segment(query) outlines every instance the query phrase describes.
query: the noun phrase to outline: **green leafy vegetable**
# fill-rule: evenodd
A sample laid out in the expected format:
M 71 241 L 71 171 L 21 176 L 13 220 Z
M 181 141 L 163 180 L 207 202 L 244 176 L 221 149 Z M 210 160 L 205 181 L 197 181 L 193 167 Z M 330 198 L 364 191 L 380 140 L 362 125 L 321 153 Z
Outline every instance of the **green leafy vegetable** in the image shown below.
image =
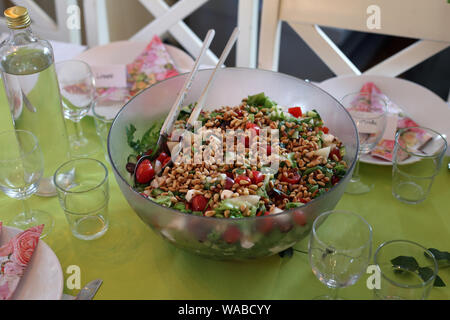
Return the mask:
M 399 256 L 391 260 L 392 265 L 400 270 L 405 270 L 409 271 L 414 272 L 419 269 L 419 265 L 417 261 L 414 257 L 403 256 Z
M 134 134 L 135 136 L 136 128 L 132 123 L 126 130 L 127 140 L 128 145 L 134 150 L 136 154 L 141 154 L 151 149 L 156 152 L 157 143 L 162 125 L 162 121 L 154 123 L 143 135 L 141 139 L 135 139 Z
M 286 204 L 286 209 L 288 209 L 300 207 L 304 205 L 303 203 L 299 202 L 290 202 Z
M 247 105 L 260 108 L 265 108 L 269 109 L 274 106 L 276 106 L 276 102 L 273 101 L 262 92 L 262 93 L 257 94 L 252 96 L 248 96 L 247 103 Z
M 446 260 L 450 262 L 450 253 L 448 252 L 443 252 L 438 250 L 434 248 L 429 248 L 428 250 L 434 255 L 435 259 L 439 261 L 442 260 Z M 431 258 L 426 252 L 424 253 L 427 258 Z
M 172 192 L 169 192 L 168 195 L 164 196 L 160 195 L 155 198 L 151 198 L 153 201 L 159 204 L 163 205 L 167 207 L 170 207 L 172 204 L 171 199 L 173 196 Z

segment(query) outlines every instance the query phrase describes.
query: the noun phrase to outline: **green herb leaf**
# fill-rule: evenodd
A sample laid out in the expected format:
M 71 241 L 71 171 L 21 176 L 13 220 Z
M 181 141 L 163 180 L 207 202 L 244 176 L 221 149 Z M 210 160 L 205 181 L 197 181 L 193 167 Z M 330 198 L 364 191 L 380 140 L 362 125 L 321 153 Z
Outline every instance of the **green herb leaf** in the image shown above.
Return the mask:
M 285 207 L 286 207 L 286 209 L 296 208 L 299 207 L 304 206 L 304 204 L 300 202 L 291 202 L 287 203 Z
M 429 280 L 433 275 L 433 270 L 429 267 L 424 267 L 418 269 L 419 276 L 425 281 Z M 437 275 L 436 274 L 435 282 L 434 280 L 433 286 L 438 287 L 444 287 L 446 286 L 442 279 Z
M 445 260 L 450 261 L 450 253 L 448 252 L 446 252 L 440 251 L 434 248 L 429 248 L 428 250 L 434 255 L 435 259 L 439 261 L 440 260 Z M 425 252 L 424 255 L 428 258 L 432 258 Z
M 399 256 L 391 260 L 392 265 L 396 268 L 397 268 L 401 269 L 399 271 L 407 270 L 413 272 L 417 271 L 419 267 L 419 265 L 417 261 L 414 257 L 403 256 Z
M 445 287 L 446 285 L 443 281 L 439 276 L 440 275 L 436 275 L 436 276 L 433 286 L 436 287 Z

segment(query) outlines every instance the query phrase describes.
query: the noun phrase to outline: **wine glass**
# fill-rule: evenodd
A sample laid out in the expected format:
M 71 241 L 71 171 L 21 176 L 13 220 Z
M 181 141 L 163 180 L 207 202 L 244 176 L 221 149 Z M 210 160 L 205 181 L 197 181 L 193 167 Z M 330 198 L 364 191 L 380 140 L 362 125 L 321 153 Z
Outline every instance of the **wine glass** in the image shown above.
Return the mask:
M 30 132 L 22 130 L 8 130 L 0 133 L 0 174 L 0 189 L 9 197 L 22 200 L 23 206 L 23 212 L 16 216 L 9 224 L 20 229 L 27 229 L 31 227 L 44 224 L 45 226 L 40 238 L 42 238 L 49 234 L 54 226 L 54 220 L 52 216 L 46 212 L 30 208 L 26 200 L 37 191 L 44 169 L 44 165 L 43 156 L 36 137 Z
M 73 156 L 84 157 L 92 155 L 99 151 L 99 145 L 94 143 L 87 138 L 84 133 L 81 125 L 81 121 L 88 113 L 95 99 L 95 78 L 88 64 L 82 61 L 71 60 L 56 63 L 56 71 L 60 88 L 64 117 L 74 123 L 75 130 L 75 134 L 69 137 L 72 152 Z
M 337 299 L 338 289 L 352 285 L 357 281 L 366 270 L 371 256 L 372 236 L 372 228 L 365 219 L 354 213 L 345 211 L 330 211 L 321 214 L 314 222 L 310 236 L 308 249 L 310 265 L 315 276 L 334 292 L 330 295 L 319 297 L 319 299 Z
M 347 94 L 341 102 L 350 114 L 355 122 L 359 136 L 359 151 L 353 175 L 348 184 L 345 192 L 351 194 L 363 194 L 368 192 L 373 188 L 373 184 L 369 184 L 361 181 L 359 174 L 359 166 L 361 154 L 367 154 L 379 143 L 383 136 L 386 127 L 387 117 L 388 100 L 386 96 L 382 94 L 362 92 Z

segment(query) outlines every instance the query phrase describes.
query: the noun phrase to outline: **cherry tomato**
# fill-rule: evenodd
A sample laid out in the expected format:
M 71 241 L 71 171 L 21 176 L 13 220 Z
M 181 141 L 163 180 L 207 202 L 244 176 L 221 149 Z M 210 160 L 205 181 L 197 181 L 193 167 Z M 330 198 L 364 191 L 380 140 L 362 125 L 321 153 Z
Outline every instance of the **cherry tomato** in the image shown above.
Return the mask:
M 258 231 L 264 234 L 268 234 L 273 228 L 274 224 L 273 218 L 269 218 L 271 217 L 267 218 L 259 219 L 258 220 L 256 224 Z
M 339 148 L 336 147 L 334 148 L 330 151 L 329 158 L 334 160 L 333 154 L 334 155 L 336 155 L 340 162 L 342 159 L 342 158 Z
M 281 181 L 286 182 L 290 184 L 296 184 L 300 181 L 301 177 L 297 171 L 290 171 L 292 172 L 288 173 L 288 177 L 284 177 L 286 176 L 282 175 Z
M 207 202 L 206 198 L 202 195 L 196 195 L 198 196 L 193 197 L 191 201 L 192 202 L 191 206 L 193 211 L 199 211 L 203 212 L 206 207 L 207 203 Z
M 242 175 L 238 176 L 235 180 L 235 183 L 240 184 L 240 181 L 247 181 L 249 185 L 250 184 L 252 183 L 252 182 L 250 178 L 244 175 Z
M 155 172 L 150 161 L 148 159 L 144 159 L 146 160 L 142 161 L 136 171 L 136 178 L 137 182 L 141 184 L 145 184 L 149 182 L 154 178 Z
M 296 224 L 300 226 L 305 226 L 307 224 L 307 220 L 306 216 L 303 212 L 299 211 L 295 211 L 293 214 L 293 219 Z
M 253 178 L 251 180 L 253 184 L 257 184 L 263 181 L 264 181 L 265 177 L 261 172 L 257 171 L 252 171 Z
M 234 185 L 235 181 L 231 178 L 227 176 L 225 180 L 224 188 L 227 190 L 231 190 L 233 185 Z
M 164 152 L 162 152 L 157 158 L 156 160 L 160 161 L 160 162 L 163 168 L 168 162 L 169 162 L 171 158 Z
M 259 135 L 260 131 L 260 127 L 257 125 L 253 123 L 249 122 L 247 122 L 246 127 L 246 129 L 254 129 L 256 133 L 256 135 Z
M 241 234 L 241 233 L 238 227 L 234 226 L 231 226 L 226 229 L 226 231 L 222 234 L 222 238 L 228 243 L 231 244 L 236 242 L 239 241 Z
M 322 133 L 328 134 L 329 132 L 329 128 L 327 127 L 321 127 L 320 130 L 324 132 Z
M 302 116 L 302 111 L 300 107 L 292 107 L 294 108 L 289 108 L 288 111 L 290 114 L 296 118 L 298 118 Z

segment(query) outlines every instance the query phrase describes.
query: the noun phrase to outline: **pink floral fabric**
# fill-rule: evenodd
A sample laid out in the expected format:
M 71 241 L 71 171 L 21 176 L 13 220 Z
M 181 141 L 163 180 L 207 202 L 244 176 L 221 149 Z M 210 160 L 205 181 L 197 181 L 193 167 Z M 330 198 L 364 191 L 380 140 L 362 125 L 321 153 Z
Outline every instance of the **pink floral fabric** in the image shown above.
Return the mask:
M 40 225 L 29 229 L 15 236 L 6 244 L 0 247 L 0 300 L 6 300 L 11 298 L 24 273 L 27 266 L 31 260 L 33 254 L 39 241 L 44 225 Z M 1 222 L 0 224 L 0 230 L 1 228 Z
M 395 144 L 395 140 L 390 140 L 382 139 L 370 153 L 374 157 L 389 161 L 393 161 L 393 153 Z M 423 130 L 417 129 L 408 130 L 408 134 L 403 135 L 399 140 L 400 145 L 409 145 L 413 144 L 419 147 L 428 141 L 429 137 Z M 410 118 L 394 103 L 390 101 L 388 108 L 389 113 L 398 115 L 397 126 L 397 130 L 404 128 L 418 126 L 418 124 Z M 369 82 L 364 84 L 360 91 L 362 93 L 370 95 L 377 94 L 382 94 L 381 90 L 372 82 Z M 365 101 L 358 100 L 358 104 L 357 105 L 359 109 L 363 109 Z M 402 160 L 406 159 L 407 155 L 403 153 L 399 155 L 399 159 Z
M 179 74 L 172 59 L 162 41 L 158 36 L 154 36 L 152 40 L 146 48 L 134 61 L 127 65 L 127 88 L 97 88 L 97 94 L 103 98 L 115 101 L 127 101 L 144 89 L 158 82 L 177 75 Z

